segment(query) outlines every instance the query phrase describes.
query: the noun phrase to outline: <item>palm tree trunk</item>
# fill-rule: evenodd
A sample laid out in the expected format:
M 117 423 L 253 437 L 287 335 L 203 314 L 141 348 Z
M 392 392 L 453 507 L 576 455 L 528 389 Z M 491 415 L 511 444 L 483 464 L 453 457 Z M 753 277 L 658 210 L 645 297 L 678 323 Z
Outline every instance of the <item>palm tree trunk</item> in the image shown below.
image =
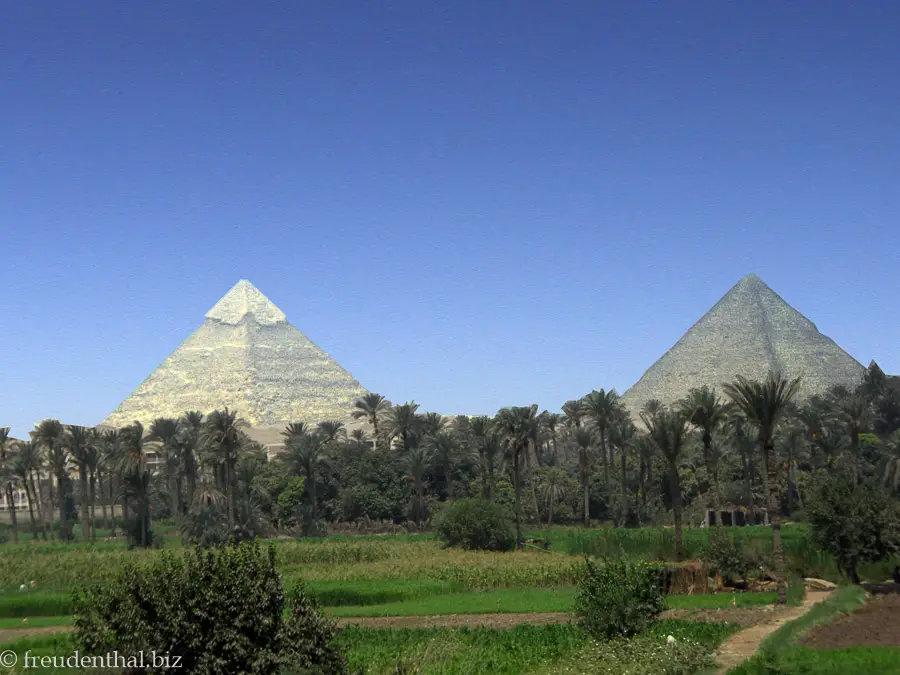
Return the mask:
M 670 487 L 673 509 L 673 513 L 675 536 L 675 552 L 676 562 L 683 561 L 683 543 L 682 520 L 682 501 L 680 481 L 677 465 L 673 462 L 669 462 L 669 475 Z
M 379 432 L 378 431 L 378 423 L 377 414 L 371 418 L 371 422 L 373 426 L 374 440 L 374 444 L 373 449 L 376 450 L 378 449 Z
M 10 482 L 6 487 L 7 497 L 10 511 L 11 527 L 12 525 L 14 543 L 19 543 L 16 508 L 16 505 L 14 501 L 14 492 L 12 484 Z
M 108 529 L 109 525 L 106 506 L 107 500 L 104 491 L 104 482 L 102 470 L 99 466 L 96 473 L 96 479 L 99 485 L 99 487 L 101 510 L 104 528 Z
M 42 500 L 39 472 L 37 476 L 37 489 L 35 486 L 35 475 L 37 472 L 32 471 L 29 476 L 31 484 L 32 493 L 34 494 L 35 498 L 42 537 L 45 541 L 47 538 L 46 527 L 43 515 Z
M 621 526 L 624 527 L 627 522 L 629 508 L 627 494 L 627 477 L 626 473 L 627 467 L 627 459 L 625 446 L 623 445 L 619 449 L 620 454 L 621 476 L 622 513 L 621 516 Z
M 603 467 L 603 471 L 604 481 L 608 492 L 610 485 L 610 481 L 608 461 L 608 456 L 605 430 L 601 430 L 600 438 L 601 442 L 601 449 L 600 454 Z
M 711 444 L 712 438 L 710 432 L 704 431 L 702 438 L 703 446 L 703 457 L 708 476 L 712 484 L 712 508 L 717 511 L 721 508 L 716 466 L 712 457 Z M 716 522 L 718 523 L 718 517 Z
M 29 480 L 24 479 L 25 488 L 28 505 L 31 528 L 33 539 L 37 539 L 38 536 L 37 531 L 37 527 L 35 519 L 34 506 L 32 493 L 33 485 L 29 487 Z
M 765 469 L 765 490 L 768 515 L 772 527 L 773 537 L 773 553 L 775 569 L 777 597 L 776 604 L 786 604 L 787 598 L 787 587 L 785 573 L 786 566 L 783 546 L 781 538 L 781 520 L 779 510 L 777 490 L 777 468 L 775 462 L 775 453 L 774 442 L 770 434 L 766 434 L 766 440 L 762 440 Z
M 90 504 L 90 525 L 91 539 L 96 540 L 96 474 L 94 470 L 91 470 L 89 477 L 89 488 L 90 492 L 89 496 Z
M 553 502 L 555 501 L 552 495 L 548 502 L 548 520 L 547 522 L 548 526 L 552 526 L 553 506 Z
M 421 527 L 425 514 L 424 484 L 421 478 L 418 480 L 417 491 L 417 527 Z
M 84 463 L 80 463 L 79 468 L 79 480 L 81 484 L 82 496 L 82 506 L 81 521 L 82 539 L 87 542 L 90 537 L 90 513 L 89 515 L 90 506 L 89 483 L 87 467 Z
M 49 502 L 47 511 L 48 517 L 48 527 L 51 540 L 56 538 L 55 537 L 53 509 L 54 497 L 54 483 L 52 474 L 48 474 L 48 478 Z
M 446 482 L 447 496 L 448 500 L 453 500 L 453 489 L 452 470 L 451 466 L 448 464 L 443 467 Z
M 59 504 L 60 526 L 60 538 L 64 541 L 69 541 L 69 533 L 67 516 L 66 511 L 66 493 L 65 495 L 66 480 L 64 475 L 61 473 L 57 475 L 57 481 Z
M 752 460 L 749 451 L 743 451 L 742 455 L 744 466 L 744 490 L 747 496 L 748 504 L 748 513 L 752 516 L 755 510 L 752 488 Z
M 517 550 L 519 548 L 522 537 L 521 524 L 521 491 L 520 468 L 520 449 L 515 447 L 513 451 L 514 467 L 514 484 L 515 506 L 516 543 Z

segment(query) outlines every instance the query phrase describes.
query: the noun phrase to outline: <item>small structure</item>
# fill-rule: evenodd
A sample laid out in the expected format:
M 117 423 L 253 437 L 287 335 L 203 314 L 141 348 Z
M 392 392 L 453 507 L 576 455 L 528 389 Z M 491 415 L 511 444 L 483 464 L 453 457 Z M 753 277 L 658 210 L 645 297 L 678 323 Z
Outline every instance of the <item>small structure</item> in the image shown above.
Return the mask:
M 767 512 L 761 509 L 750 512 L 744 507 L 726 506 L 719 509 L 707 509 L 704 519 L 701 524 L 701 527 L 708 527 L 720 525 L 728 527 L 729 526 L 741 527 L 749 525 L 768 525 L 769 523 Z

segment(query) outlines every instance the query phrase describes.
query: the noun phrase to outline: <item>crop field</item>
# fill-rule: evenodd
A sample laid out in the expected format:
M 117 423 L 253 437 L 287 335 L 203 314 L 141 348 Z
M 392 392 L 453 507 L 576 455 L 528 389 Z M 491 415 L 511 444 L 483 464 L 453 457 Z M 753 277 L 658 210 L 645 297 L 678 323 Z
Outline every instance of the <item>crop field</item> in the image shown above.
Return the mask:
M 623 555 L 651 560 L 672 560 L 669 530 L 609 530 L 581 531 L 563 528 L 529 534 L 551 540 L 551 549 L 509 553 L 473 552 L 445 548 L 431 535 L 332 537 L 321 540 L 271 540 L 287 590 L 302 585 L 327 614 L 341 621 L 340 643 L 354 667 L 365 667 L 367 673 L 421 672 L 426 673 L 509 673 L 590 672 L 597 659 L 616 664 L 622 673 L 651 653 L 702 668 L 716 645 L 738 628 L 735 624 L 666 619 L 636 642 L 597 645 L 588 640 L 572 620 L 574 598 L 585 555 L 608 556 Z M 36 653 L 71 653 L 72 591 L 82 584 L 104 583 L 128 564 L 140 565 L 164 553 L 159 550 L 128 550 L 122 541 L 65 544 L 30 542 L 0 546 L 0 634 L 3 648 Z M 754 608 L 774 603 L 774 593 L 724 593 L 711 595 L 668 596 L 668 607 L 675 610 Z M 455 627 L 399 627 L 391 625 L 391 617 L 413 619 L 453 615 Z M 706 530 L 686 530 L 689 553 L 699 556 Z M 786 528 L 786 540 L 791 551 L 802 551 L 806 531 Z M 507 616 L 501 630 L 474 621 L 469 625 L 464 617 Z M 765 546 L 771 534 L 762 528 L 748 528 L 741 534 Z M 667 635 L 684 636 L 673 653 L 663 652 Z M 387 622 L 382 628 L 353 621 L 377 617 Z M 549 623 L 530 620 L 539 614 L 558 617 Z M 177 539 L 169 536 L 165 549 L 178 549 Z M 826 572 L 831 561 L 825 560 L 819 570 Z

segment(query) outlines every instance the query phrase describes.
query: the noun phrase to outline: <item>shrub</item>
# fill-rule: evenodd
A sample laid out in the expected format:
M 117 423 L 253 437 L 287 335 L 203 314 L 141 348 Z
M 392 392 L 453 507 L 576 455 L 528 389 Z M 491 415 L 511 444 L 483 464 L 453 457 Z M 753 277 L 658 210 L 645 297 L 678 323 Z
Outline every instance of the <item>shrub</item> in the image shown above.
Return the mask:
M 631 562 L 623 558 L 616 560 L 605 559 L 602 565 L 597 565 L 589 559 L 585 559 L 585 574 L 577 589 L 575 599 L 575 612 L 582 627 L 593 637 L 601 639 L 617 636 L 631 636 L 644 630 L 654 623 L 658 616 L 666 607 L 666 602 L 657 582 L 657 573 L 655 569 L 643 562 Z
M 841 571 L 855 584 L 859 583 L 857 568 L 860 563 L 880 561 L 900 551 L 900 506 L 881 489 L 865 484 L 857 484 L 851 477 L 842 475 L 824 477 L 817 485 L 810 498 L 807 507 L 813 540 L 823 550 L 834 555 Z
M 745 550 L 744 542 L 731 534 L 725 527 L 712 527 L 703 552 L 703 560 L 708 566 L 710 571 L 719 574 L 728 582 L 733 582 L 739 579 L 744 579 L 753 562 Z
M 478 499 L 465 499 L 450 503 L 441 515 L 438 525 L 438 535 L 447 546 L 473 550 L 499 551 L 512 550 L 515 546 L 515 535 L 513 522 L 507 509 L 500 505 L 489 501 Z
M 283 669 L 316 667 L 319 673 L 339 673 L 345 671 L 343 656 L 330 645 L 336 631 L 334 624 L 320 614 L 300 587 L 287 604 L 290 612 L 285 616 L 285 599 L 281 581 L 276 569 L 274 547 L 265 555 L 255 543 L 245 543 L 235 547 L 206 550 L 197 548 L 178 558 L 165 551 L 150 564 L 140 568 L 130 564 L 109 584 L 80 589 L 74 596 L 76 642 L 85 653 L 164 654 L 182 657 L 179 672 L 208 674 L 229 673 L 276 673 Z

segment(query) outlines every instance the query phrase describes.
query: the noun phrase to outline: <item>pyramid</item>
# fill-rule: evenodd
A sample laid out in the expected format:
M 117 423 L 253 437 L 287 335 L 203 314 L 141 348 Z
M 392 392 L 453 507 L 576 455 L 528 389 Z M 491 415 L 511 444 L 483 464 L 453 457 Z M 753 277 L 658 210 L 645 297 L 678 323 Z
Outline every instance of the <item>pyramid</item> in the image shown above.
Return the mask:
M 854 388 L 861 380 L 865 368 L 829 338 L 819 332 L 815 325 L 786 302 L 753 273 L 744 277 L 683 335 L 680 340 L 646 371 L 642 377 L 622 397 L 623 405 L 635 416 L 647 400 L 655 399 L 669 405 L 686 396 L 690 389 L 705 385 L 717 388 L 721 395 L 721 385 L 739 375 L 755 379 L 763 379 L 771 369 L 779 370 L 790 377 L 802 376 L 800 397 L 820 394 L 836 384 Z
M 283 425 L 295 421 L 314 423 L 327 419 L 348 420 L 354 401 L 367 392 L 352 376 L 289 322 L 281 311 L 247 280 L 241 280 L 206 314 L 204 323 L 183 343 L 126 399 L 103 421 L 104 426 L 121 427 L 137 420 L 146 426 L 156 417 L 180 417 L 186 410 L 197 410 L 205 413 L 228 406 L 255 427 Z

